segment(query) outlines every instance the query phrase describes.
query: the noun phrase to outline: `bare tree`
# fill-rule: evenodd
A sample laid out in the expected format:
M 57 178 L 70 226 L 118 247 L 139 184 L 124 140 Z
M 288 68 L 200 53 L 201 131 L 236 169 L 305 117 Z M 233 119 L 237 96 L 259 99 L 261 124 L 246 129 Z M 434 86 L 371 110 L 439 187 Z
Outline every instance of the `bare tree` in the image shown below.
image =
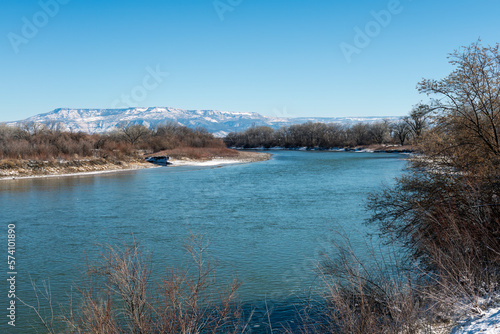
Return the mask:
M 27 133 L 32 135 L 36 135 L 42 131 L 46 129 L 46 125 L 44 125 L 44 124 L 32 121 L 25 121 L 21 123 L 20 128 L 27 132 Z
M 464 145 L 496 157 L 500 156 L 500 62 L 499 45 L 483 47 L 479 41 L 469 46 L 460 48 L 450 55 L 450 63 L 457 68 L 445 78 L 440 80 L 424 79 L 419 84 L 419 91 L 431 95 L 439 97 L 434 102 L 442 117 L 439 124 L 446 133 L 454 137 L 456 145 Z
M 54 133 L 58 133 L 64 131 L 65 126 L 62 122 L 54 121 L 56 120 L 51 120 L 43 123 L 43 124 L 49 132 Z
M 415 139 L 419 139 L 424 131 L 428 125 L 430 114 L 432 110 L 431 107 L 425 104 L 419 104 L 412 109 L 409 116 L 403 118 L 403 120 L 408 126 Z
M 433 116 L 433 126 L 419 141 L 420 156 L 412 158 L 407 173 L 397 181 L 395 186 L 371 195 L 368 206 L 373 212 L 370 222 L 375 223 L 388 241 L 402 245 L 408 255 L 409 264 L 418 262 L 424 273 L 432 277 L 435 291 L 444 291 L 438 299 L 444 301 L 443 295 L 454 296 L 458 300 L 465 300 L 478 293 L 487 294 L 489 281 L 498 285 L 498 269 L 500 261 L 500 207 L 497 202 L 500 191 L 500 148 L 498 134 L 500 127 L 500 62 L 499 47 L 481 47 L 478 42 L 451 54 L 451 63 L 456 69 L 442 80 L 423 80 L 419 85 L 419 91 L 437 96 L 431 107 L 425 106 L 415 108 L 413 114 L 425 118 L 431 110 L 437 112 Z
M 401 146 L 404 146 L 406 142 L 409 138 L 411 134 L 411 130 L 410 127 L 407 122 L 406 122 L 402 120 L 391 124 L 391 128 L 393 137 L 397 139 Z
M 374 123 L 369 126 L 369 134 L 373 141 L 378 144 L 381 144 L 385 142 L 387 137 L 388 137 L 389 131 L 389 126 L 387 121 L 383 121 L 385 122 L 378 122 Z
M 347 132 L 348 134 L 348 140 L 352 146 L 365 145 L 370 143 L 370 139 L 368 134 L 369 130 L 369 125 L 365 123 L 358 123 L 349 128 Z
M 132 145 L 135 145 L 138 141 L 147 136 L 152 132 L 148 129 L 148 128 L 143 125 L 138 124 L 134 124 L 122 122 L 118 126 L 118 127 L 120 131 L 123 135 L 126 140 Z

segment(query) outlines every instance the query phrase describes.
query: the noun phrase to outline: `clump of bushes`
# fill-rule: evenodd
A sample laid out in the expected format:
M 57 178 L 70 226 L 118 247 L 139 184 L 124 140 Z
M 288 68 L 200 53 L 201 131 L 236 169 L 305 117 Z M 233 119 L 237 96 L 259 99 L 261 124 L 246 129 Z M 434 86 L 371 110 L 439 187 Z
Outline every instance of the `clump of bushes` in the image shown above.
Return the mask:
M 365 123 L 350 125 L 315 123 L 309 122 L 301 124 L 286 126 L 276 130 L 266 126 L 255 126 L 241 132 L 231 132 L 224 139 L 227 146 L 232 147 L 254 148 L 261 147 L 268 148 L 272 147 L 295 148 L 303 147 L 328 149 L 332 148 L 366 146 L 373 145 L 404 145 L 417 142 L 422 133 L 428 126 L 429 106 L 420 104 L 414 108 L 408 117 L 404 117 L 398 121 L 392 122 L 388 121 L 376 122 L 371 124 Z
M 17 127 L 12 127 L 0 124 L 0 159 L 42 160 L 47 161 L 56 159 L 63 160 L 75 160 L 87 158 L 97 159 L 102 158 L 115 161 L 129 160 L 138 158 L 143 153 L 150 154 L 156 152 L 174 150 L 172 154 L 182 155 L 184 151 L 189 157 L 209 157 L 219 154 L 223 156 L 235 155 L 234 151 L 228 150 L 222 140 L 215 137 L 203 129 L 191 129 L 175 124 L 160 125 L 153 129 L 137 124 L 121 124 L 114 132 L 105 134 L 89 134 L 81 132 L 75 133 L 62 130 L 61 125 L 52 123 L 42 124 L 29 122 Z

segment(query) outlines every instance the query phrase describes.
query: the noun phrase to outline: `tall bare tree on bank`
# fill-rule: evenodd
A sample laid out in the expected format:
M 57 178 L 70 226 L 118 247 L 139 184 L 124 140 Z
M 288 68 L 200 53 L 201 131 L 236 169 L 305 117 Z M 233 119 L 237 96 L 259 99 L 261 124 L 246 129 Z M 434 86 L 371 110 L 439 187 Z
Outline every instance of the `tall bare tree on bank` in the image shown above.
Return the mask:
M 491 166 L 490 171 L 498 167 L 500 152 L 500 63 L 499 45 L 484 47 L 478 42 L 455 51 L 450 56 L 450 61 L 456 68 L 449 76 L 440 80 L 424 79 L 419 84 L 419 91 L 436 97 L 434 104 L 439 112 L 438 125 L 437 131 L 446 134 L 446 142 L 441 141 L 440 147 L 441 151 L 445 148 L 454 161 L 462 166 L 474 166 L 483 168 L 485 164 Z
M 377 144 L 382 144 L 387 141 L 387 139 L 389 135 L 389 130 L 390 124 L 388 120 L 384 120 L 383 122 L 377 122 L 371 125 L 369 130 L 369 134 L 372 140 L 373 141 Z
M 410 137 L 411 133 L 411 129 L 407 122 L 403 120 L 399 121 L 391 124 L 390 128 L 392 133 L 392 136 L 397 139 L 400 145 L 404 146 L 407 141 Z
M 424 159 L 415 158 L 410 165 L 409 172 L 399 180 L 395 186 L 372 196 L 369 205 L 374 213 L 370 221 L 379 225 L 382 234 L 404 245 L 413 259 L 417 258 L 430 270 L 436 272 L 439 279 L 452 281 L 465 276 L 472 286 L 496 279 L 486 276 L 498 272 L 500 260 L 500 205 L 498 198 L 500 191 L 500 145 L 498 132 L 500 128 L 500 58 L 498 45 L 484 47 L 478 42 L 453 52 L 450 56 L 450 62 L 456 69 L 442 80 L 424 79 L 419 84 L 419 91 L 433 96 L 432 108 L 434 112 L 435 124 L 418 143 Z M 428 107 L 422 110 L 427 113 Z
M 131 145 L 135 145 L 137 143 L 143 138 L 151 134 L 151 130 L 150 130 L 145 126 L 140 124 L 136 124 L 121 122 L 118 126 L 119 131 L 121 132 L 124 137 Z

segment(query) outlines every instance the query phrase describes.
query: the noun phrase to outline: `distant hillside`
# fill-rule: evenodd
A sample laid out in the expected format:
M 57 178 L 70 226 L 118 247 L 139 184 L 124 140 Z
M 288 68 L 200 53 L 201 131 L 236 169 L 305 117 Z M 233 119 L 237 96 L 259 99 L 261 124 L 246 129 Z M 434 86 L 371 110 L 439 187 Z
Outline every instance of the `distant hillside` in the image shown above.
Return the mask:
M 309 121 L 316 122 L 350 124 L 361 122 L 371 123 L 385 119 L 395 120 L 399 117 L 315 117 L 285 118 L 269 117 L 250 112 L 233 112 L 209 110 L 188 110 L 166 107 L 152 107 L 150 108 L 106 109 L 82 109 L 60 108 L 48 113 L 40 114 L 20 121 L 8 123 L 11 125 L 19 124 L 26 121 L 31 121 L 39 123 L 52 122 L 62 123 L 67 130 L 80 131 L 91 133 L 101 133 L 113 130 L 119 123 L 124 121 L 151 127 L 168 122 L 172 122 L 192 128 L 203 127 L 220 138 L 231 132 L 245 130 L 253 125 L 262 126 L 269 126 L 275 129 L 285 125 L 301 124 Z

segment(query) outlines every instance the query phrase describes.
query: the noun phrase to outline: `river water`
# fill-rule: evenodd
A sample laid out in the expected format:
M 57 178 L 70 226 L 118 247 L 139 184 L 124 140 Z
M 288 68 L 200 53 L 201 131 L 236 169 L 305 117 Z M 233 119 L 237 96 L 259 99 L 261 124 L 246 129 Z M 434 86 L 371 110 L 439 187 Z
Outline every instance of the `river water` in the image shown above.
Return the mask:
M 379 153 L 300 151 L 272 151 L 273 159 L 264 162 L 226 166 L 219 168 L 169 167 L 100 175 L 0 181 L 1 225 L 6 237 L 8 224 L 16 224 L 16 246 L 17 294 L 19 298 L 34 302 L 31 281 L 49 280 L 54 304 L 65 303 L 73 285 L 80 277 L 86 261 L 91 262 L 98 258 L 103 244 L 130 243 L 133 238 L 152 256 L 153 275 L 162 275 L 166 266 L 179 266 L 189 261 L 183 247 L 190 234 L 201 235 L 209 242 L 210 255 L 217 264 L 217 276 L 230 278 L 236 275 L 243 284 L 239 291 L 240 299 L 245 303 L 257 305 L 265 300 L 277 309 L 293 300 L 308 296 L 316 278 L 314 269 L 322 254 L 334 251 L 330 241 L 340 229 L 349 234 L 354 248 L 362 253 L 365 246 L 363 236 L 370 230 L 362 222 L 370 215 L 364 208 L 367 194 L 393 182 L 394 177 L 400 176 L 405 164 L 403 155 Z M 31 332 L 34 316 L 19 304 L 16 332 Z M 0 299 L 2 310 L 9 305 L 6 297 Z M 8 270 L 6 263 L 2 269 L 5 277 Z M 6 254 L 7 242 L 5 237 L 3 250 Z M 2 290 L 9 290 L 4 280 Z M 5 328 L 6 321 L 2 321 L 1 328 Z

